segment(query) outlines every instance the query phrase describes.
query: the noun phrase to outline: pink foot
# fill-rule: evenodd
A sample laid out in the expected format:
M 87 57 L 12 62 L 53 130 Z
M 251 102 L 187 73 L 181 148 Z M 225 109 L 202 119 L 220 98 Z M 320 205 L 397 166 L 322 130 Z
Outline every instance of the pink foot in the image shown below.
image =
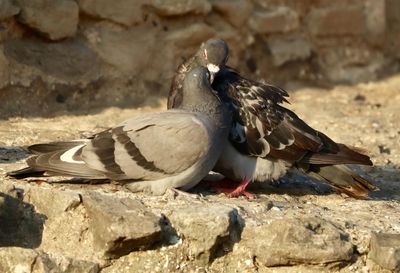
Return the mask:
M 222 179 L 222 180 L 214 182 L 214 184 L 212 187 L 212 190 L 218 193 L 223 193 L 227 195 L 229 197 L 237 197 L 243 195 L 249 199 L 255 199 L 255 197 L 252 193 L 245 190 L 247 186 L 250 182 L 251 180 L 248 179 L 244 180 L 238 184 L 226 178 Z M 215 185 L 216 182 L 217 185 Z

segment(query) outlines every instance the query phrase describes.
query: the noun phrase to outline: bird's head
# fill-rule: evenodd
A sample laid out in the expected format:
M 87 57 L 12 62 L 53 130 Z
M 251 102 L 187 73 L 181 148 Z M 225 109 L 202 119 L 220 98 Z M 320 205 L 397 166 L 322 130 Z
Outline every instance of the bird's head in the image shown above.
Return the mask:
M 203 43 L 200 48 L 196 55 L 197 60 L 199 65 L 206 67 L 209 71 L 211 76 L 211 83 L 215 75 L 220 71 L 221 67 L 225 65 L 228 59 L 229 55 L 229 48 L 227 44 L 224 40 L 213 38 L 215 39 L 210 39 Z
M 211 84 L 211 74 L 208 69 L 202 66 L 199 66 L 192 69 L 186 76 L 184 80 L 183 87 L 183 104 L 189 102 L 197 104 L 207 103 L 207 98 L 212 99 L 210 98 L 215 97 L 219 100 L 218 93 L 212 89 Z

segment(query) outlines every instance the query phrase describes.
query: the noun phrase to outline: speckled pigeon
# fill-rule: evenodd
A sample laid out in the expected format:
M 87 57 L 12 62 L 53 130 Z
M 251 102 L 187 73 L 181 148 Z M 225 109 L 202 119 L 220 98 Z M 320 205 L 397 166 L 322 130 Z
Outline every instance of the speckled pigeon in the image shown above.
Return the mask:
M 338 191 L 354 197 L 364 197 L 368 195 L 369 191 L 377 189 L 374 185 L 354 172 L 344 164 L 351 164 L 372 165 L 370 158 L 356 150 L 340 143 L 336 143 L 324 134 L 310 127 L 293 112 L 282 106 L 288 96 L 286 91 L 278 87 L 262 82 L 258 82 L 244 78 L 233 69 L 225 65 L 229 52 L 227 44 L 222 39 L 211 39 L 203 44 L 194 57 L 180 66 L 173 80 L 168 100 L 168 108 L 179 108 L 182 95 L 181 83 L 187 71 L 197 63 L 201 63 L 209 68 L 207 56 L 213 56 L 214 62 L 211 67 L 217 72 L 212 85 L 213 89 L 219 92 L 220 96 L 225 102 L 230 104 L 233 114 L 233 124 L 230 134 L 230 144 L 226 145 L 224 150 L 214 169 L 228 178 L 220 182 L 220 186 L 216 189 L 231 196 L 245 195 L 252 196 L 244 190 L 250 181 L 269 181 L 278 179 L 282 176 L 291 168 L 296 168 L 302 172 L 328 183 Z M 241 181 L 236 187 L 232 181 Z M 215 64 L 220 69 L 215 69 Z
M 147 114 L 132 118 L 115 127 L 99 133 L 87 139 L 72 141 L 33 145 L 28 148 L 34 155 L 27 160 L 28 167 L 8 174 L 18 178 L 34 176 L 64 175 L 92 179 L 109 179 L 122 182 L 132 191 L 146 191 L 155 194 L 163 194 L 167 188 L 189 189 L 203 179 L 214 166 L 227 140 L 231 122 L 231 115 L 211 88 L 210 83 L 210 75 L 207 69 L 203 67 L 197 67 L 187 74 L 182 84 L 183 97 L 180 109 Z

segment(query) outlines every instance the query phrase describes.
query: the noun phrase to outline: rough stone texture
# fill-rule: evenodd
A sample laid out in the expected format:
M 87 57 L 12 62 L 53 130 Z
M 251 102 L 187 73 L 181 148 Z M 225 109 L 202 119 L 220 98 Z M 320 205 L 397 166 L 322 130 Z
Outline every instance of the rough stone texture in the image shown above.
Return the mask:
M 130 0 L 119 0 L 115 1 L 101 0 L 78 0 L 79 6 L 82 12 L 91 16 L 105 19 L 110 20 L 114 22 L 128 26 L 131 26 L 142 21 L 143 21 L 143 14 L 142 7 L 144 3 L 147 3 L 147 1 Z
M 17 10 L 30 10 L 35 1 L 2 1 L 0 6 L 0 137 L 0 272 L 12 272 L 14 265 L 21 265 L 19 271 L 36 272 L 178 272 L 340 272 L 390 272 L 371 258 L 370 240 L 373 232 L 385 234 L 399 234 L 400 195 L 399 180 L 400 151 L 399 144 L 399 76 L 389 77 L 400 70 L 400 2 L 396 0 L 348 0 L 328 1 L 234 0 L 186 1 L 184 6 L 181 1 L 79 1 L 80 17 L 74 37 L 53 41 L 44 31 L 21 23 Z M 335 194 L 327 186 L 294 174 L 270 185 L 252 185 L 257 197 L 253 202 L 242 198 L 231 199 L 209 192 L 205 186 L 195 189 L 201 193 L 192 196 L 167 194 L 157 198 L 128 192 L 116 185 L 93 185 L 70 183 L 54 183 L 59 179 L 19 181 L 6 177 L 5 172 L 26 166 L 22 160 L 28 156 L 22 147 L 33 143 L 80 138 L 102 130 L 140 113 L 165 109 L 165 101 L 159 98 L 167 94 L 174 69 L 185 59 L 191 56 L 202 42 L 211 37 L 221 37 L 227 40 L 231 48 L 229 64 L 249 78 L 260 79 L 283 86 L 291 92 L 290 107 L 314 127 L 338 141 L 369 150 L 376 167 L 355 169 L 372 177 L 381 190 L 372 194 L 371 200 L 356 200 Z M 108 248 L 97 248 L 100 226 L 93 228 L 94 219 L 113 219 L 115 205 L 124 218 L 136 215 L 117 202 L 106 208 L 95 204 L 98 214 L 89 212 L 80 199 L 93 191 L 113 200 L 130 200 L 159 225 L 159 234 L 150 248 L 136 248 L 127 255 L 111 260 L 103 255 Z M 326 240 L 326 249 L 317 256 L 315 251 L 298 261 L 285 252 L 285 265 L 270 267 L 264 265 L 276 261 L 270 252 L 261 252 L 255 247 L 272 242 L 284 242 L 288 248 L 298 249 L 303 245 L 315 246 Z M 42 23 L 56 17 L 53 36 L 63 37 L 64 26 L 60 24 L 59 11 L 75 1 L 51 1 L 55 8 L 32 18 Z M 251 236 L 252 232 L 267 230 L 277 222 L 300 227 L 286 237 L 282 236 L 285 226 L 275 232 L 277 237 Z M 131 236 L 139 221 L 135 218 L 116 230 Z M 303 225 L 311 219 L 327 229 L 318 234 Z M 342 255 L 327 257 L 330 247 L 336 244 Z M 349 244 L 354 246 L 352 259 L 348 260 L 345 249 Z M 115 227 L 118 222 L 111 222 L 108 227 Z M 352 85 L 331 85 L 338 82 Z M 331 257 L 340 262 L 329 262 Z M 104 234 L 113 234 L 109 229 Z
M 293 30 L 299 27 L 299 20 L 297 12 L 287 7 L 283 6 L 280 6 L 268 11 L 257 11 L 253 13 L 250 19 L 250 27 L 255 31 L 259 33 L 265 34 L 269 33 L 286 32 Z
M 21 200 L 21 192 L 11 185 L 2 184 L 0 191 L 0 247 L 5 247 L 16 246 L 30 248 L 36 248 L 42 243 L 42 234 L 46 217 L 46 216 L 35 211 L 34 207 L 32 205 Z
M 145 207 L 140 202 L 126 198 L 117 198 L 93 192 L 83 196 L 83 201 L 84 205 L 87 210 L 89 218 L 91 219 L 90 230 L 94 237 L 96 247 L 107 256 L 115 258 L 126 254 L 136 249 L 144 248 L 160 241 L 161 228 L 159 224 L 160 218 L 147 211 Z
M 268 43 L 273 59 L 274 65 L 280 66 L 290 61 L 305 60 L 311 56 L 311 49 L 310 45 L 306 40 L 302 39 L 294 39 L 292 40 L 272 40 Z
M 0 89 L 7 85 L 8 84 L 9 74 L 9 64 L 7 59 L 4 55 L 0 46 Z
M 339 35 L 361 35 L 365 30 L 365 21 L 363 9 L 363 6 L 359 5 L 360 6 L 348 6 L 338 7 L 334 6 L 329 8 L 315 9 L 310 13 L 308 20 L 310 31 L 313 34 L 318 36 Z
M 11 17 L 19 13 L 20 12 L 20 8 L 18 6 L 14 5 L 12 1 L 10 0 L 0 0 L 0 21 Z
M 229 0 L 176 1 L 90 0 L 33 0 L 2 0 L 0 10 L 7 18 L 0 19 L 0 98 L 3 103 L 0 109 L 0 116 L 7 118 L 11 116 L 46 116 L 76 110 L 100 109 L 108 106 L 127 107 L 148 105 L 156 97 L 165 96 L 168 92 L 170 81 L 177 66 L 195 52 L 200 44 L 211 37 L 221 37 L 227 40 L 231 49 L 229 64 L 256 79 L 260 77 L 284 87 L 289 79 L 303 83 L 357 83 L 380 78 L 399 71 L 400 21 L 398 1 L 386 0 L 341 0 L 335 3 L 327 1 Z M 277 41 L 295 41 L 302 40 L 301 44 L 281 44 L 271 47 Z M 37 97 L 37 103 L 30 103 L 30 95 Z M 336 57 L 327 63 L 327 55 Z M 348 49 L 352 57 L 342 53 Z M 25 18 L 28 25 L 20 23 Z M 308 48 L 313 49 L 310 57 Z M 55 42 L 48 39 L 62 39 Z M 368 51 L 368 59 L 364 54 Z
M 223 15 L 229 23 L 238 28 L 243 27 L 245 24 L 253 9 L 253 5 L 250 1 L 242 0 L 212 0 L 211 2 L 214 9 Z
M 384 268 L 395 271 L 395 272 L 400 271 L 400 234 L 375 233 L 373 233 L 371 237 L 370 246 L 369 258 L 373 260 L 378 264 Z
M 21 8 L 21 12 L 19 18 L 21 22 L 38 31 L 47 37 L 52 40 L 59 40 L 68 37 L 72 37 L 76 33 L 79 19 L 79 9 L 76 2 L 68 0 L 16 0 L 18 4 Z
M 219 205 L 209 206 L 205 207 L 200 205 L 199 206 L 181 207 L 176 208 L 171 214 L 166 214 L 173 227 L 182 240 L 189 259 L 196 264 L 204 266 L 211 262 L 217 255 L 221 255 L 219 252 L 227 251 L 226 248 L 233 243 L 239 241 L 240 235 L 242 228 L 240 218 L 236 210 L 230 207 Z
M 370 43 L 382 46 L 385 40 L 384 36 L 386 31 L 386 0 L 371 0 L 365 2 L 365 9 L 366 23 L 365 21 L 366 26 L 367 36 L 366 36 Z
M 341 261 L 348 261 L 352 258 L 353 252 L 353 246 L 348 240 L 348 235 L 344 233 L 328 222 L 313 218 L 309 219 L 306 218 L 302 219 L 289 219 L 273 221 L 272 223 L 255 227 L 247 226 L 244 230 L 241 238 L 249 243 L 244 245 L 247 249 L 247 253 L 251 253 L 256 258 L 258 262 L 266 266 L 275 266 L 299 264 L 326 264 Z M 249 238 L 264 238 L 254 242 Z
M 173 32 L 169 35 L 167 39 L 174 42 L 174 44 L 180 47 L 191 46 L 201 43 L 200 41 L 203 41 L 213 37 L 215 35 L 215 31 L 210 27 L 202 23 L 194 24 L 182 29 L 177 30 Z
M 163 16 L 175 16 L 187 14 L 189 13 L 199 15 L 205 15 L 211 11 L 211 4 L 206 0 L 151 0 L 150 3 L 151 7 L 155 9 L 156 13 Z
M 84 261 L 72 260 L 61 256 L 55 257 L 50 256 L 44 253 L 41 253 L 34 250 L 14 247 L 9 248 L 4 248 L 0 249 L 0 271 L 6 273 L 6 272 L 19 273 L 95 273 L 99 272 L 99 266 L 94 263 Z
M 357 272 L 390 273 L 389 269 L 384 269 L 369 258 L 371 232 L 399 234 L 400 195 L 399 170 L 400 161 L 399 130 L 400 76 L 395 76 L 381 81 L 347 86 L 341 85 L 325 87 L 299 88 L 290 93 L 290 108 L 313 127 L 325 133 L 336 141 L 359 147 L 369 151 L 376 167 L 355 169 L 371 177 L 381 190 L 373 193 L 370 200 L 357 200 L 333 193 L 329 188 L 309 179 L 293 174 L 271 185 L 253 184 L 251 189 L 256 195 L 257 199 L 251 201 L 244 198 L 229 198 L 209 192 L 205 186 L 198 188 L 193 196 L 168 194 L 158 197 L 129 193 L 119 186 L 110 184 L 96 185 L 65 183 L 56 183 L 57 179 L 33 181 L 18 181 L 5 176 L 5 172 L 25 166 L 26 151 L 16 147 L 59 139 L 72 139 L 81 137 L 82 132 L 91 133 L 119 123 L 129 117 L 150 111 L 165 109 L 165 101 L 155 108 L 150 107 L 123 109 L 111 107 L 104 111 L 94 111 L 84 114 L 76 110 L 65 115 L 46 118 L 35 117 L 0 120 L 0 193 L 0 217 L 6 217 L 0 220 L 0 242 L 6 259 L 24 259 L 25 251 L 6 252 L 11 247 L 35 248 L 35 252 L 42 254 L 46 253 L 51 261 L 67 260 L 74 264 L 84 261 L 92 266 L 98 265 L 104 273 L 157 272 L 269 272 L 335 272 L 344 273 Z M 146 213 L 161 215 L 161 240 L 149 249 L 135 250 L 124 256 L 110 261 L 97 252 L 91 226 L 92 217 L 82 203 L 76 206 L 77 196 L 84 196 L 92 190 L 118 201 L 125 198 L 144 204 Z M 347 244 L 344 236 L 327 243 L 326 249 L 335 244 L 341 246 L 354 245 L 353 259 L 325 264 L 310 264 L 291 260 L 292 265 L 266 267 L 255 254 L 256 247 L 274 240 L 284 242 L 295 250 L 305 245 L 315 246 L 327 239 L 336 237 L 338 233 L 348 235 Z M 259 235 L 275 223 L 287 223 L 277 230 L 275 238 Z M 321 224 L 318 235 L 303 224 L 310 222 L 310 218 Z M 281 236 L 286 227 L 298 227 L 286 237 Z M 321 256 L 306 257 L 326 262 L 326 252 L 321 251 Z M 60 199 L 60 204 L 55 204 L 49 190 Z M 205 257 L 201 263 L 192 259 L 196 256 Z M 230 219 L 237 219 L 238 225 L 229 225 Z M 306 234 L 300 240 L 291 234 Z M 297 82 L 293 82 L 288 90 L 293 90 Z M 138 221 L 130 221 L 131 228 L 135 226 Z M 9 233 L 16 227 L 20 232 Z M 335 236 L 325 237 L 328 231 Z M 205 254 L 199 254 L 200 249 L 205 249 Z M 35 233 L 27 227 L 36 227 Z M 8 227 L 1 223 L 11 223 Z M 28 249 L 31 256 L 36 256 Z
M 35 209 L 40 213 L 44 214 L 48 218 L 54 218 L 61 214 L 73 209 L 77 207 L 81 202 L 81 198 L 79 193 L 75 191 L 64 190 L 56 191 L 50 188 L 29 188 L 25 191 L 24 196 L 26 201 L 35 205 Z

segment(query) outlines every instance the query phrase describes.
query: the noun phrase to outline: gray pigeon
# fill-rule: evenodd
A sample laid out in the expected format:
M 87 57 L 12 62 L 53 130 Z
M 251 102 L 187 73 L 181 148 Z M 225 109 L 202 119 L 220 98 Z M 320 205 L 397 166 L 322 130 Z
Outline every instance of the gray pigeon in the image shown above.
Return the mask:
M 210 76 L 208 70 L 202 66 L 191 70 L 186 76 L 183 83 L 183 99 L 180 109 L 148 114 L 132 118 L 115 127 L 97 134 L 87 139 L 72 141 L 33 145 L 28 148 L 34 155 L 27 160 L 28 167 L 8 174 L 17 178 L 33 176 L 63 175 L 91 179 L 109 179 L 126 184 L 127 188 L 132 191 L 144 191 L 162 195 L 167 188 L 179 188 L 186 190 L 192 187 L 204 178 L 214 166 L 228 138 L 229 129 L 231 125 L 231 115 L 211 88 L 209 80 Z
M 227 62 L 229 51 L 227 44 L 223 40 L 219 39 L 210 39 L 201 45 L 199 49 L 194 56 L 179 66 L 175 75 L 171 83 L 170 92 L 168 98 L 168 103 L 167 108 L 169 109 L 178 107 L 181 104 L 183 96 L 182 95 L 182 91 L 185 75 L 193 69 L 199 66 L 207 67 L 210 73 L 211 77 L 210 81 L 212 84 L 215 74 L 219 72 L 220 67 L 224 65 Z
M 286 173 L 288 169 L 293 168 L 328 183 L 337 190 L 354 197 L 364 197 L 368 195 L 369 191 L 377 189 L 373 184 L 355 173 L 344 164 L 351 164 L 372 165 L 369 157 L 354 149 L 340 143 L 336 143 L 324 134 L 310 127 L 294 113 L 282 106 L 288 96 L 286 90 L 261 82 L 253 81 L 240 76 L 238 72 L 225 65 L 228 55 L 228 47 L 224 41 L 219 39 L 212 39 L 203 44 L 196 56 L 196 63 L 207 63 L 208 61 L 201 52 L 206 52 L 210 55 L 214 56 L 214 60 L 224 60 L 214 71 L 218 71 L 212 84 L 212 88 L 217 91 L 222 99 L 229 104 L 233 114 L 233 125 L 229 136 L 230 142 L 225 148 L 214 169 L 229 179 L 221 181 L 218 191 L 227 193 L 230 197 L 242 194 L 249 195 L 245 190 L 250 181 L 269 181 L 278 179 Z M 183 93 L 180 87 L 185 74 L 179 68 L 172 84 L 168 100 L 168 108 L 179 108 Z M 180 66 L 186 69 L 192 67 L 193 58 Z M 238 185 L 228 180 L 241 181 Z

